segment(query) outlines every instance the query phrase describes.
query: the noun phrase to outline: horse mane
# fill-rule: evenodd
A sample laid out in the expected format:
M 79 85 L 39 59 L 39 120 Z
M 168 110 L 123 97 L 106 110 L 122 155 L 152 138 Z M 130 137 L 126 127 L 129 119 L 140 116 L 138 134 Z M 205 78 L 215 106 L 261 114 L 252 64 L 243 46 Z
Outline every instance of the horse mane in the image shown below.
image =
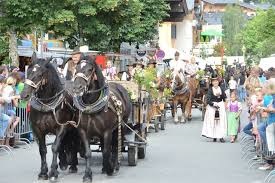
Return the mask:
M 53 64 L 44 59 L 38 59 L 38 65 L 39 65 L 45 69 L 46 69 L 46 72 L 43 72 L 43 78 L 46 79 L 46 85 L 42 85 L 41 88 L 42 89 L 38 91 L 39 93 L 42 92 L 46 94 L 50 94 L 54 95 L 55 94 L 61 90 L 61 82 L 58 75 L 57 71 Z M 43 62 L 47 62 L 44 66 L 43 63 Z M 40 64 L 41 62 L 42 64 Z
M 88 61 L 88 62 L 92 64 L 93 68 L 95 68 L 95 72 L 97 77 L 97 81 L 100 88 L 101 87 L 105 85 L 105 79 L 102 73 L 102 71 L 100 67 L 99 67 L 95 61 L 95 59 L 93 59 L 89 58 Z

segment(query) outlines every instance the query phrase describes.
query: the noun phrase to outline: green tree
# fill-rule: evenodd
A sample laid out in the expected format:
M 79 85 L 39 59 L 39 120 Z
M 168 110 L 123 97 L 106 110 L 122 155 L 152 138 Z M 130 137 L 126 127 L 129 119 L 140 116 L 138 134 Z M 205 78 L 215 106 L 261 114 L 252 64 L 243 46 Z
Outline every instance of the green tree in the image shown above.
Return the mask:
M 18 36 L 40 30 L 43 31 L 53 31 L 60 38 L 69 43 L 71 48 L 79 45 L 88 44 L 92 49 L 103 50 L 118 50 L 122 41 L 129 42 L 142 43 L 154 38 L 157 31 L 157 25 L 167 14 L 169 7 L 165 0 L 61 0 L 50 0 L 46 1 L 42 0 L 6 0 L 0 2 L 0 12 L 2 16 L 0 18 L 0 32 L 10 34 L 10 49 L 13 48 L 10 52 L 16 53 L 16 36 Z
M 237 35 L 241 32 L 243 28 L 246 21 L 245 20 L 244 14 L 242 12 L 241 8 L 238 6 L 231 6 L 231 5 L 226 7 L 226 10 L 222 18 L 223 25 L 224 41 L 225 46 L 226 50 L 226 55 L 233 56 L 242 55 L 242 45 L 240 40 L 239 40 Z
M 48 30 L 53 30 L 58 35 L 62 37 L 69 42 L 71 47 L 78 45 L 88 44 L 92 49 L 105 50 L 118 50 L 120 46 L 121 42 L 143 42 L 152 39 L 156 32 L 157 23 L 163 19 L 167 14 L 168 6 L 164 0 L 106 0 L 95 1 L 81 0 L 76 1 L 66 0 L 55 6 L 55 7 L 53 16 L 49 19 L 49 25 Z
M 12 65 L 18 65 L 17 44 L 17 38 L 28 33 L 30 33 L 35 29 L 45 24 L 47 19 L 46 16 L 50 15 L 50 10 L 47 6 L 48 2 L 44 1 L 23 0 L 7 0 L 3 1 L 0 1 L 0 32 L 9 36 L 7 40 L 9 44 L 9 56 L 12 62 Z
M 247 55 L 255 61 L 259 61 L 259 59 L 265 57 L 270 56 L 270 55 L 275 53 L 275 20 L 275 11 L 274 9 L 270 9 L 267 11 L 261 11 L 257 12 L 257 16 L 248 22 L 240 36 L 242 39 L 243 43 L 245 46 Z

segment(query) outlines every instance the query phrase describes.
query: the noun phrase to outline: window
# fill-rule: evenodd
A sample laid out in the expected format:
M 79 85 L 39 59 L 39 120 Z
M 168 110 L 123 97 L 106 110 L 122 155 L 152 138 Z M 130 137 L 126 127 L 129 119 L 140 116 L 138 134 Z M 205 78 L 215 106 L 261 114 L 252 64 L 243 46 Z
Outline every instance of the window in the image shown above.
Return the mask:
M 171 37 L 172 39 L 176 39 L 176 24 L 172 24 L 171 27 Z

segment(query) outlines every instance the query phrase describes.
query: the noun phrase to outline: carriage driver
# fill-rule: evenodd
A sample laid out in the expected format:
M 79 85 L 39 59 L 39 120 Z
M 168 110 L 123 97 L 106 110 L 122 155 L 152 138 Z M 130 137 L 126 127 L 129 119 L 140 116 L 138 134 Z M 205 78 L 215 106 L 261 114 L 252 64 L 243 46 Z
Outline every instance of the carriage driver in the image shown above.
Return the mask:
M 84 55 L 80 52 L 79 48 L 75 48 L 72 54 L 71 60 L 70 58 L 67 63 L 66 63 L 62 72 L 63 75 L 66 80 L 73 80 L 76 70 L 76 67 L 77 65 L 81 60 L 83 56 Z
M 174 74 L 175 75 L 179 75 L 181 73 L 180 77 L 181 75 L 182 77 L 185 72 L 186 63 L 182 60 L 179 59 L 180 53 L 176 51 L 175 54 L 175 59 L 170 62 L 170 69 Z
M 190 63 L 189 61 L 186 65 L 185 72 L 188 78 L 189 77 L 195 77 L 198 70 L 198 65 L 197 65 L 194 57 L 192 57 Z

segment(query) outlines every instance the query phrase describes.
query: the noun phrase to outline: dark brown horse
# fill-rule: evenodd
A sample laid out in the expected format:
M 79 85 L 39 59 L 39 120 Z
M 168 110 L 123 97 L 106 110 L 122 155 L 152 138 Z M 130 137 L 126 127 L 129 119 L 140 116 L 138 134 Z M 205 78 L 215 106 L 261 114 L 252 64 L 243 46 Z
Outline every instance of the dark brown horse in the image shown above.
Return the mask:
M 64 125 L 62 125 L 73 119 L 73 114 L 74 110 L 72 107 L 73 102 L 72 98 L 64 88 L 54 66 L 49 61 L 51 60 L 37 59 L 34 53 L 31 64 L 28 69 L 24 89 L 21 94 L 21 98 L 27 100 L 31 98 L 30 102 L 31 104 L 30 114 L 29 118 L 31 123 L 32 129 L 36 137 L 39 146 L 39 150 L 41 158 L 41 170 L 38 176 L 41 179 L 48 179 L 48 168 L 46 158 L 47 149 L 45 140 L 45 136 L 50 133 L 56 135 L 56 138 L 52 146 L 53 157 L 51 166 L 51 170 L 49 174 L 51 180 L 56 180 L 58 175 L 57 166 L 58 168 L 57 160 L 58 152 L 62 153 L 60 160 L 62 162 L 66 161 L 66 155 L 64 152 L 66 148 L 63 145 L 62 152 L 60 148 L 63 138 L 71 127 Z M 77 172 L 76 165 L 75 163 L 70 169 L 71 172 Z M 61 169 L 65 169 L 67 165 L 61 163 Z M 77 137 L 69 140 L 69 143 L 73 142 Z M 75 152 L 73 157 L 77 157 Z M 77 159 L 73 162 L 77 163 Z M 62 144 L 65 145 L 66 141 Z
M 173 111 L 172 111 L 174 118 L 174 122 L 176 123 L 179 121 L 177 113 L 177 109 L 178 105 L 180 105 L 182 112 L 181 122 L 184 123 L 186 122 L 186 104 L 187 106 L 189 99 L 190 101 L 191 93 L 189 87 L 186 81 L 186 78 L 182 77 L 181 77 L 177 74 L 175 74 L 172 83 L 172 90 L 174 95 L 173 98 Z M 181 74 L 183 73 L 178 73 Z
M 78 65 L 76 69 L 76 74 L 74 82 L 74 92 L 75 94 L 74 103 L 80 112 L 79 117 L 80 122 L 78 128 L 79 133 L 84 144 L 85 148 L 86 167 L 83 179 L 84 182 L 88 182 L 92 181 L 91 160 L 91 151 L 89 141 L 94 137 L 98 137 L 101 141 L 103 148 L 103 172 L 107 172 L 107 175 L 112 175 L 115 169 L 119 168 L 118 153 L 119 143 L 120 141 L 118 137 L 119 125 L 120 119 L 127 123 L 131 110 L 131 102 L 127 90 L 121 85 L 114 83 L 106 83 L 101 70 L 94 61 L 90 61 L 82 60 Z

